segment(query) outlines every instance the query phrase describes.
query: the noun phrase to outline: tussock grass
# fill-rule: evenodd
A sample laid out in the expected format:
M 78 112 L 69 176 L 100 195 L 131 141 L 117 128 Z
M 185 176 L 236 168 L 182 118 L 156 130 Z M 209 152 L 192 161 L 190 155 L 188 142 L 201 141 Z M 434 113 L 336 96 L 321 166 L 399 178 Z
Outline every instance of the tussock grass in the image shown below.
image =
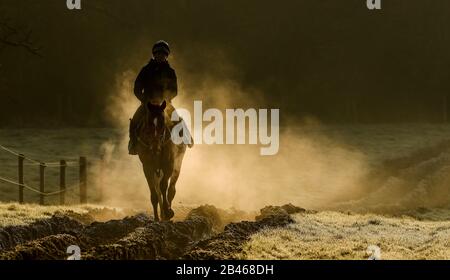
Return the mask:
M 34 204 L 3 203 L 0 203 L 0 227 L 10 226 L 25 225 L 29 224 L 37 220 L 49 218 L 53 215 L 58 212 L 62 213 L 81 214 L 79 215 L 87 214 L 93 211 L 98 210 L 105 209 L 101 206 L 90 205 L 70 206 L 42 206 Z
M 450 220 L 419 220 L 408 216 L 392 217 L 370 214 L 350 214 L 335 212 L 320 212 L 316 214 L 298 214 L 293 216 L 296 222 L 285 228 L 269 229 L 253 235 L 250 241 L 244 245 L 243 251 L 239 257 L 245 259 L 296 259 L 367 259 L 370 255 L 366 252 L 370 245 L 380 246 L 382 259 L 450 259 Z

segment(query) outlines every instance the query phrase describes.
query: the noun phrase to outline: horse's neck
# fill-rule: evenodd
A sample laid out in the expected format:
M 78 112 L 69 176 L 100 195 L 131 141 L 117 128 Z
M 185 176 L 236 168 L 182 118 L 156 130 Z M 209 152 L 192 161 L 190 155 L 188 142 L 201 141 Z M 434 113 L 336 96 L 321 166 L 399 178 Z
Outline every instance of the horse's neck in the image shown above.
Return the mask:
M 140 123 L 138 126 L 138 131 L 145 130 L 149 125 L 149 123 L 150 119 L 148 115 L 144 118 L 142 118 Z M 163 118 L 164 122 L 163 124 L 166 130 L 167 129 L 168 129 L 171 122 L 169 115 L 164 111 L 163 114 Z

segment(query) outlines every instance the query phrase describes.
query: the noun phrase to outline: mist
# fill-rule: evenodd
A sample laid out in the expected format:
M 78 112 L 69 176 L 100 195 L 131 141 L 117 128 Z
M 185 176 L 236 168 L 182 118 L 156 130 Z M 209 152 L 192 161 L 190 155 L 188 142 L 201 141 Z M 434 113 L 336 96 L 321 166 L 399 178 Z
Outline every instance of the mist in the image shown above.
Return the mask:
M 362 153 L 347 150 L 344 143 L 336 143 L 324 135 L 307 136 L 302 133 L 301 126 L 321 126 L 318 121 L 307 119 L 300 125 L 294 120 L 286 120 L 280 134 L 280 148 L 278 154 L 271 156 L 260 156 L 260 145 L 196 145 L 187 151 L 184 159 L 174 204 L 195 205 L 207 203 L 220 207 L 254 210 L 270 204 L 276 205 L 290 203 L 312 208 L 320 208 L 342 197 L 359 186 L 359 182 L 367 171 Z M 149 208 L 150 194 L 138 157 L 129 156 L 127 151 L 128 133 L 128 120 L 140 104 L 131 93 L 136 73 L 131 70 L 118 75 L 116 85 L 117 92 L 110 101 L 111 106 L 104 113 L 123 132 L 120 142 L 110 141 L 103 145 L 107 169 L 103 172 L 103 182 L 107 190 L 104 194 L 106 204 Z M 204 109 L 213 108 L 238 108 L 242 106 L 255 104 L 255 95 L 260 98 L 256 103 L 263 104 L 262 95 L 254 91 L 247 91 L 237 81 L 226 77 L 235 77 L 233 65 L 228 65 L 222 55 L 211 55 L 209 61 L 216 65 L 222 65 L 221 72 L 225 75 L 203 74 L 203 79 L 197 82 L 179 83 L 179 97 L 174 99 L 174 107 L 192 110 L 193 104 L 192 98 L 202 98 Z M 173 57 L 171 63 L 177 67 L 179 76 L 185 77 L 190 75 L 184 71 L 183 61 Z
M 261 158 L 258 145 L 197 145 L 187 151 L 181 173 L 175 203 L 193 204 L 210 203 L 219 206 L 252 209 L 269 204 L 293 203 L 310 208 L 327 208 L 331 203 L 368 192 L 374 167 L 366 153 L 353 147 L 344 139 L 334 138 L 320 128 L 330 124 L 341 124 L 417 122 L 448 123 L 450 84 L 446 76 L 450 59 L 449 17 L 450 3 L 444 0 L 428 2 L 417 0 L 385 1 L 382 12 L 369 11 L 361 0 L 341 1 L 284 1 L 282 5 L 269 1 L 194 1 L 107 0 L 84 1 L 82 11 L 68 11 L 63 0 L 0 0 L 0 23 L 15 27 L 21 35 L 31 31 L 30 43 L 40 51 L 38 56 L 22 48 L 0 45 L 0 127 L 113 127 L 121 131 L 119 139 L 111 139 L 103 144 L 102 152 L 105 156 L 104 174 L 98 177 L 104 187 L 105 203 L 149 207 L 150 195 L 138 158 L 129 156 L 127 150 L 129 119 L 140 104 L 131 91 L 137 72 L 151 59 L 151 47 L 156 40 L 163 39 L 170 43 L 172 51 L 170 62 L 178 75 L 179 95 L 174 101 L 175 107 L 192 110 L 193 100 L 202 100 L 204 108 L 280 108 L 280 145 L 278 155 Z M 387 193 L 359 204 L 377 204 L 391 194 Z M 397 197 L 402 197 L 405 183 L 399 182 Z M 311 126 L 319 132 L 313 134 L 305 133 Z M 427 205 L 435 205 L 433 198 Z M 0 27 L 0 38 L 5 29 Z M 392 189 L 388 183 L 384 189 Z

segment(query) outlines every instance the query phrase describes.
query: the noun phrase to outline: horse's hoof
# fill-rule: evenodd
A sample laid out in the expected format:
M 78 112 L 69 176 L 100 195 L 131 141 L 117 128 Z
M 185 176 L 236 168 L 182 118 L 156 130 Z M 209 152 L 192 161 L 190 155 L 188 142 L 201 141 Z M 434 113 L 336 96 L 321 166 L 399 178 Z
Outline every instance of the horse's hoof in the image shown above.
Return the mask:
M 166 215 L 167 220 L 169 220 L 174 217 L 174 213 L 175 214 L 173 210 L 172 209 L 168 209 Z

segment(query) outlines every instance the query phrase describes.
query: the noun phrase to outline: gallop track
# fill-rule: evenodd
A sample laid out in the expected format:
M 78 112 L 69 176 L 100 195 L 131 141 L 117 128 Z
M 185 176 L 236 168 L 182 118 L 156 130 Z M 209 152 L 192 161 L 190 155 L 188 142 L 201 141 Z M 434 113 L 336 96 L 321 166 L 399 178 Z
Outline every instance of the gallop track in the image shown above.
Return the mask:
M 117 220 L 112 220 L 105 222 L 95 222 L 83 220 L 79 217 L 61 214 L 56 214 L 49 219 L 37 221 L 25 226 L 12 226 L 0 228 L 0 259 L 15 260 L 62 260 L 67 258 L 67 248 L 72 245 L 80 246 L 82 259 L 132 260 L 147 259 L 229 259 L 236 258 L 242 245 L 251 235 L 264 228 L 284 226 L 292 222 L 289 214 L 304 211 L 303 209 L 288 205 L 281 207 L 267 207 L 261 210 L 261 214 L 253 221 L 242 221 L 243 217 L 234 217 L 215 207 L 206 205 L 191 210 L 183 221 L 169 222 L 155 222 L 146 215 L 140 214 Z M 229 223 L 234 220 L 239 222 Z

